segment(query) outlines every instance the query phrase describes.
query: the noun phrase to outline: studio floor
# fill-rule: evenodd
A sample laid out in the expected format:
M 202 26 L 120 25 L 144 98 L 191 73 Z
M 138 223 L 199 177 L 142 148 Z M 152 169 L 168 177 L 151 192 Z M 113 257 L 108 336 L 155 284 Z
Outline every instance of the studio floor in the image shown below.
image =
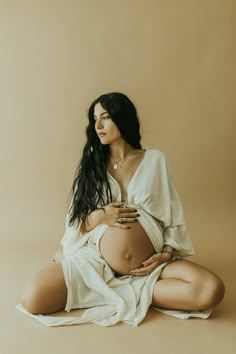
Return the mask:
M 181 320 L 171 317 L 150 309 L 144 321 L 137 327 L 130 326 L 122 322 L 112 327 L 104 327 L 92 324 L 58 327 L 50 328 L 45 326 L 16 310 L 15 306 L 19 301 L 19 295 L 23 285 L 32 274 L 36 272 L 51 260 L 52 251 L 51 246 L 46 249 L 40 242 L 34 245 L 29 242 L 19 244 L 15 242 L 14 247 L 11 243 L 2 245 L 0 261 L 1 269 L 1 279 L 0 354 L 49 354 L 54 353 L 59 354 L 72 353 L 93 354 L 138 354 L 145 353 L 152 354 L 156 353 L 199 354 L 223 353 L 228 354 L 235 353 L 236 341 L 236 317 L 235 302 L 236 294 L 235 275 L 236 267 L 232 252 L 228 259 L 225 253 L 223 262 L 219 261 L 219 252 L 215 251 L 215 256 L 207 257 L 206 251 L 200 256 L 191 257 L 191 261 L 195 261 L 213 270 L 223 278 L 226 286 L 226 293 L 223 301 L 214 311 L 208 320 L 196 319 Z M 226 223 L 230 232 L 230 223 Z M 216 239 L 221 236 L 214 233 Z M 208 231 L 212 228 L 209 222 Z M 220 234 L 220 228 L 213 228 L 219 230 Z

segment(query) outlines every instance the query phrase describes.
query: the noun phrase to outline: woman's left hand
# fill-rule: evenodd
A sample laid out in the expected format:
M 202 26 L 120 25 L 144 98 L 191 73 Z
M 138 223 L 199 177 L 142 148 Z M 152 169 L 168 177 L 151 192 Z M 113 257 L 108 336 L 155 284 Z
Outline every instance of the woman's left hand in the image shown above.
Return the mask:
M 130 271 L 129 273 L 130 275 L 139 276 L 143 276 L 148 275 L 160 265 L 163 263 L 167 262 L 171 259 L 171 255 L 170 254 L 165 252 L 166 253 L 156 253 L 142 263 L 141 267 Z

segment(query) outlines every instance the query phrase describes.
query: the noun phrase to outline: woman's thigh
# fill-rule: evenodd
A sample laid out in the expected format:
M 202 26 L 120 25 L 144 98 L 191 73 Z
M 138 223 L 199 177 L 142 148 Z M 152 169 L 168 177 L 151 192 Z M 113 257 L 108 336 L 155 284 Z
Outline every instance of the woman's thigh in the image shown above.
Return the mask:
M 64 277 L 64 275 L 61 263 L 57 264 L 53 263 L 40 271 L 34 275 L 32 279 L 27 283 L 24 289 L 22 296 L 22 304 L 28 311 L 32 313 L 36 313 L 45 314 L 55 312 L 64 309 L 66 304 L 67 294 L 67 289 Z
M 224 285 L 221 279 L 213 272 L 195 263 L 182 259 L 177 259 L 167 264 L 163 269 L 159 278 L 154 288 L 153 299 L 153 304 L 159 306 L 180 309 L 197 309 L 195 310 L 211 308 L 217 305 L 222 299 L 224 295 Z
M 176 259 L 165 266 L 162 271 L 159 279 L 168 279 L 172 278 L 182 280 L 188 282 L 200 281 L 200 282 L 219 279 L 216 274 L 206 268 L 188 260 L 182 259 Z

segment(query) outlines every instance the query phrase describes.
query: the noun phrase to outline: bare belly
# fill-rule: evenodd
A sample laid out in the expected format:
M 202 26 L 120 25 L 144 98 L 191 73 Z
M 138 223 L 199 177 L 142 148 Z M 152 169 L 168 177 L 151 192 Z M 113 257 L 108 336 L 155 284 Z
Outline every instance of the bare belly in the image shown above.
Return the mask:
M 99 246 L 101 254 L 106 261 L 115 272 L 123 275 L 128 274 L 130 270 L 135 269 L 140 267 L 143 261 L 150 257 L 150 256 L 156 252 L 148 236 L 145 231 L 139 223 L 139 222 L 127 224 L 131 227 L 128 229 L 123 229 L 113 226 L 109 226 L 101 238 Z

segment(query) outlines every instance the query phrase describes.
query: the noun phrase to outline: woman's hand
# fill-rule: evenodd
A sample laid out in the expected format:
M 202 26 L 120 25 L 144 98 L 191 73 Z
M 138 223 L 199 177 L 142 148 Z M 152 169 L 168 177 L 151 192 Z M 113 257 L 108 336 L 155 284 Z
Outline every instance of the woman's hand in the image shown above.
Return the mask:
M 139 276 L 143 276 L 148 275 L 160 265 L 163 263 L 167 262 L 172 258 L 170 254 L 165 252 L 166 253 L 156 253 L 142 263 L 141 267 L 130 271 L 129 273 L 130 275 Z
M 132 223 L 137 221 L 137 217 L 139 216 L 136 209 L 134 208 L 129 208 L 124 206 L 124 202 L 115 202 L 107 205 L 103 208 L 105 210 L 101 210 L 101 223 L 107 224 L 113 226 L 119 227 L 125 229 L 129 228 L 129 226 L 125 224 L 127 223 Z M 102 215 L 103 212 L 103 217 Z
M 100 224 L 105 224 L 125 229 L 130 228 L 126 223 L 136 222 L 138 216 L 136 208 L 131 208 L 125 207 L 124 202 L 115 202 L 107 205 L 101 209 L 97 209 L 87 216 L 85 222 L 83 231 L 87 232 L 91 230 Z

